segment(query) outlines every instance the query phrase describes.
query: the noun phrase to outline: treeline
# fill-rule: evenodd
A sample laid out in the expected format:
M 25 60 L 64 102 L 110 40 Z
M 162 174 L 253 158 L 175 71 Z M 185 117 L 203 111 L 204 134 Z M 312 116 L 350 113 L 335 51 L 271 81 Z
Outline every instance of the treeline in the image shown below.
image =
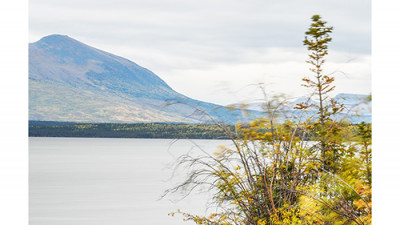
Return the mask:
M 29 137 L 86 137 L 109 138 L 149 138 L 172 139 L 221 139 L 242 138 L 248 135 L 242 130 L 251 127 L 250 125 L 240 125 L 241 129 L 236 130 L 235 125 L 224 125 L 225 132 L 220 126 L 213 124 L 194 124 L 160 123 L 85 123 L 69 122 L 47 121 L 29 121 Z M 298 127 L 293 131 L 294 135 L 304 141 L 312 140 L 315 135 L 314 133 L 304 133 L 304 127 Z M 271 129 L 259 128 L 254 132 L 271 132 Z M 357 124 L 348 124 L 349 130 L 356 130 Z M 232 136 L 230 137 L 226 134 L 228 133 Z
M 228 139 L 228 137 L 220 126 L 208 124 L 182 124 L 160 123 L 82 123 L 64 122 L 42 121 L 29 121 L 29 137 L 87 137 L 110 138 L 150 138 L 173 139 Z M 223 127 L 233 133 L 235 128 L 233 125 L 227 125 Z

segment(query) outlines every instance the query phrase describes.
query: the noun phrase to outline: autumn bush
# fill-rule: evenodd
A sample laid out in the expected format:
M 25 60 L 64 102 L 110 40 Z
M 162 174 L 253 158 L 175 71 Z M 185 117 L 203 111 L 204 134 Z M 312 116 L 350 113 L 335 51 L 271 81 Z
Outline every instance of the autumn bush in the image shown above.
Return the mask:
M 230 130 L 225 129 L 227 136 L 231 137 L 232 147 L 221 146 L 213 155 L 204 151 L 202 156 L 188 154 L 182 155 L 177 162 L 177 167 L 184 167 L 188 173 L 185 182 L 166 191 L 166 194 L 182 191 L 188 193 L 197 188 L 207 188 L 213 195 L 212 201 L 218 209 L 209 215 L 202 216 L 180 211 L 173 213 L 182 215 L 185 220 L 200 224 L 220 225 L 235 224 L 242 225 L 319 224 L 371 224 L 371 124 L 351 125 L 344 120 L 337 120 L 335 116 L 343 110 L 343 106 L 329 98 L 329 94 L 334 88 L 334 77 L 325 74 L 322 70 L 328 50 L 328 43 L 332 40 L 329 36 L 333 29 L 327 26 L 320 16 L 314 15 L 304 43 L 309 51 L 308 62 L 313 76 L 303 78 L 304 85 L 315 93 L 309 97 L 317 100 L 318 105 L 312 105 L 307 102 L 299 103 L 296 107 L 297 112 L 295 117 L 282 117 L 288 114 L 284 104 L 274 97 L 265 99 L 265 116 L 246 124 L 237 124 L 234 133 Z M 223 129 L 224 125 L 218 124 Z

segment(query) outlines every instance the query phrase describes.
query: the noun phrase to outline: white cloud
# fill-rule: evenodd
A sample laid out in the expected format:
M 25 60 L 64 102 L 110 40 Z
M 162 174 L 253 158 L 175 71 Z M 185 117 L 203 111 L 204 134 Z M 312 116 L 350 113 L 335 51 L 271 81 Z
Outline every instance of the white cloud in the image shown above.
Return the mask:
M 255 52 L 246 52 L 243 59 L 230 63 L 219 64 L 218 62 L 212 63 L 207 67 L 199 68 L 177 69 L 170 71 L 164 76 L 167 83 L 173 87 L 178 91 L 191 97 L 206 101 L 211 101 L 220 104 L 230 104 L 241 101 L 252 101 L 262 98 L 262 94 L 255 84 L 261 83 L 265 83 L 265 89 L 270 93 L 284 93 L 292 97 L 301 96 L 308 94 L 309 90 L 301 86 L 302 82 L 301 79 L 306 76 L 312 76 L 308 69 L 309 65 L 305 62 L 307 55 L 305 50 L 297 49 L 273 48 Z M 371 89 L 370 55 L 354 54 L 350 56 L 344 52 L 331 51 L 324 68 L 327 73 L 332 73 L 337 78 L 335 83 L 337 87 L 334 93 L 352 93 L 369 94 Z
M 178 91 L 191 97 L 222 104 L 229 103 L 254 95 L 254 90 L 240 92 L 233 97 L 221 90 L 240 91 L 249 84 L 260 82 L 269 83 L 269 88 L 277 91 L 295 95 L 302 93 L 299 83 L 303 74 L 308 74 L 306 62 L 307 53 L 302 44 L 304 33 L 310 23 L 310 17 L 316 13 L 321 14 L 328 24 L 334 26 L 333 39 L 330 49 L 328 69 L 333 71 L 339 68 L 347 75 L 337 74 L 337 91 L 370 93 L 370 2 L 363 0 L 332 0 L 274 1 L 258 0 L 242 1 L 238 0 L 204 1 L 190 0 L 78 0 L 63 1 L 59 0 L 30 0 L 30 40 L 35 41 L 43 36 L 55 33 L 66 34 L 92 46 L 129 59 L 153 71 Z M 350 87 L 361 80 L 356 89 Z

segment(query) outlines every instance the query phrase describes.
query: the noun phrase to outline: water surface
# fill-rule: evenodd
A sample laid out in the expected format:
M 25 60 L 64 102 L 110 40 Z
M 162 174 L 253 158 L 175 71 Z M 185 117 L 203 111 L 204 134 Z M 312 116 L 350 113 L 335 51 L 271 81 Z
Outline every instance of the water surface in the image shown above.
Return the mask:
M 183 222 L 180 216 L 171 217 L 167 214 L 178 209 L 201 214 L 206 213 L 207 193 L 195 194 L 181 201 L 174 201 L 182 197 L 179 195 L 171 196 L 160 200 L 162 192 L 184 178 L 179 176 L 174 179 L 169 179 L 172 173 L 169 165 L 175 161 L 176 157 L 192 149 L 194 145 L 191 141 L 185 140 L 176 142 L 165 139 L 122 139 L 100 138 L 29 138 L 30 164 L 30 183 L 29 187 L 30 225 L 123 225 L 127 224 L 150 225 L 160 224 L 167 225 L 192 224 Z M 218 145 L 229 145 L 230 141 L 222 140 L 197 140 L 193 142 L 210 152 L 216 151 Z

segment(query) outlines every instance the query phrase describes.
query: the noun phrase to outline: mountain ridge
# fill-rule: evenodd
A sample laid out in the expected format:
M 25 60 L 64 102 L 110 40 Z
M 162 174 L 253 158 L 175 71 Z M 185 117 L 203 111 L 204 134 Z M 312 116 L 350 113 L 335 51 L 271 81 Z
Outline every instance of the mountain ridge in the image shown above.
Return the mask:
M 207 120 L 207 116 L 199 114 L 196 108 L 209 112 L 214 119 L 228 123 L 233 123 L 244 118 L 239 111 L 232 112 L 216 104 L 194 100 L 175 91 L 164 81 L 151 71 L 129 60 L 95 48 L 78 41 L 65 35 L 49 35 L 29 45 L 29 120 L 38 120 L 93 122 L 202 122 Z M 171 102 L 184 104 L 175 104 L 165 107 L 166 103 Z

